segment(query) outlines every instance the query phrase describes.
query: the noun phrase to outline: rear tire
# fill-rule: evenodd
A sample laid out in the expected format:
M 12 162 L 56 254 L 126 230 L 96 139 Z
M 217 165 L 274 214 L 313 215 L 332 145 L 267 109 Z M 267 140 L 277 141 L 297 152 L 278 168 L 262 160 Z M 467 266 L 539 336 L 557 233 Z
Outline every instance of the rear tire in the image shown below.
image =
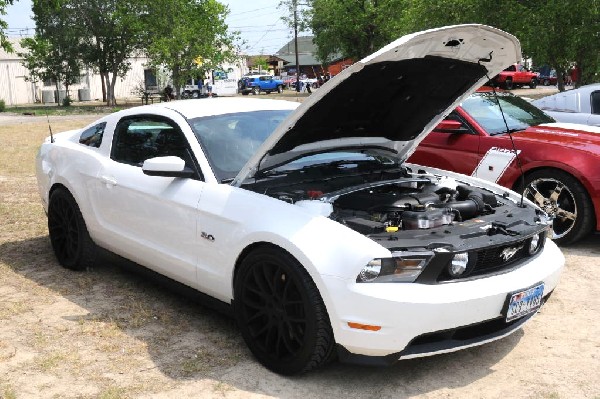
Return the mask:
M 526 176 L 524 195 L 554 218 L 553 227 L 553 238 L 556 243 L 564 245 L 570 244 L 582 238 L 590 232 L 596 223 L 593 205 L 585 187 L 573 176 L 563 171 L 554 169 L 537 170 Z
M 283 87 L 282 85 L 278 85 L 277 87 L 277 91 L 279 94 L 283 93 Z
M 74 270 L 84 270 L 93 266 L 96 256 L 96 247 L 89 235 L 86 225 L 79 208 L 75 200 L 67 190 L 62 188 L 58 188 L 51 193 L 48 211 L 48 224 L 49 234 L 53 250 L 58 261 L 63 267 Z
M 234 309 L 235 317 L 247 345 L 259 362 L 269 369 L 279 374 L 288 375 L 306 372 L 323 365 L 332 355 L 334 344 L 333 333 L 325 306 L 317 288 L 309 275 L 296 259 L 286 252 L 274 247 L 262 247 L 251 252 L 242 262 L 234 282 Z

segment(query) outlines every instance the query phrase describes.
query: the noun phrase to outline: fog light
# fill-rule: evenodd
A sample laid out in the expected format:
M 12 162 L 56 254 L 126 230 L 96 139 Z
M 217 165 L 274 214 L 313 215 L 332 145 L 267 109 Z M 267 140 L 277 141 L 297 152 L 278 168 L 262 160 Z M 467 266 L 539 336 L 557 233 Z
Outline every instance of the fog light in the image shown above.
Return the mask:
M 539 249 L 541 245 L 543 233 L 541 233 L 532 237 L 532 238 L 529 245 L 529 254 L 532 255 L 536 253 Z
M 466 271 L 469 257 L 468 258 L 468 253 L 464 252 L 466 253 L 461 253 L 455 254 L 448 269 L 450 276 L 455 278 L 460 276 Z

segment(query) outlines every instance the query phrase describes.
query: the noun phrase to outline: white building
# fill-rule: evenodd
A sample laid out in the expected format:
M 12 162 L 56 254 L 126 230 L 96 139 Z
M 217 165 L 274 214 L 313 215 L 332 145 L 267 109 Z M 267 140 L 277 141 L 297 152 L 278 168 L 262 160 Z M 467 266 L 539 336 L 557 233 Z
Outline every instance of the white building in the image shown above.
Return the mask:
M 54 82 L 33 82 L 26 80 L 30 76 L 29 70 L 22 65 L 22 59 L 16 54 L 23 51 L 19 39 L 10 39 L 14 49 L 14 53 L 8 53 L 0 48 L 0 100 L 4 100 L 7 106 L 29 104 L 40 102 L 50 103 L 56 101 L 56 88 Z M 131 68 L 124 78 L 118 77 L 115 87 L 115 96 L 118 100 L 130 99 L 140 101 L 140 97 L 135 88 L 144 88 L 144 72 L 148 59 L 144 57 L 133 57 L 129 59 Z M 102 100 L 102 88 L 100 75 L 90 70 L 84 70 L 78 84 L 71 85 L 69 89 L 71 98 L 75 100 Z M 225 70 L 233 70 L 233 76 L 238 80 L 242 75 L 241 66 L 246 63 L 241 61 L 234 64 L 224 64 Z M 65 96 L 64 92 L 59 95 Z

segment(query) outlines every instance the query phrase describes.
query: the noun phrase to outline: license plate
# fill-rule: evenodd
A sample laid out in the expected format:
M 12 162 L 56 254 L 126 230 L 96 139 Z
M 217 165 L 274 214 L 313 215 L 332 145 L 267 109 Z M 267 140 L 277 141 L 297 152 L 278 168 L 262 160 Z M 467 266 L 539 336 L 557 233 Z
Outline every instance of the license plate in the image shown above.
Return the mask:
M 541 283 L 528 289 L 511 294 L 508 304 L 506 315 L 506 323 L 536 311 L 541 306 L 545 284 Z

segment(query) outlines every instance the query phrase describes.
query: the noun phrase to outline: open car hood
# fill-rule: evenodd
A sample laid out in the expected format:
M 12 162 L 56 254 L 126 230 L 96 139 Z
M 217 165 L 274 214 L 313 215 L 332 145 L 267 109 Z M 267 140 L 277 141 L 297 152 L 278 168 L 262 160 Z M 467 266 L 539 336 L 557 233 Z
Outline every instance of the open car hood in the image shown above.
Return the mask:
M 399 161 L 405 160 L 425 136 L 453 109 L 465 98 L 508 65 L 521 59 L 520 43 L 513 35 L 488 26 L 471 24 L 439 28 L 403 36 L 375 53 L 352 65 L 316 91 L 281 124 L 250 159 L 233 181 L 233 185 L 240 185 L 259 170 L 265 170 L 282 165 L 306 155 L 340 149 L 378 149 L 393 152 Z

